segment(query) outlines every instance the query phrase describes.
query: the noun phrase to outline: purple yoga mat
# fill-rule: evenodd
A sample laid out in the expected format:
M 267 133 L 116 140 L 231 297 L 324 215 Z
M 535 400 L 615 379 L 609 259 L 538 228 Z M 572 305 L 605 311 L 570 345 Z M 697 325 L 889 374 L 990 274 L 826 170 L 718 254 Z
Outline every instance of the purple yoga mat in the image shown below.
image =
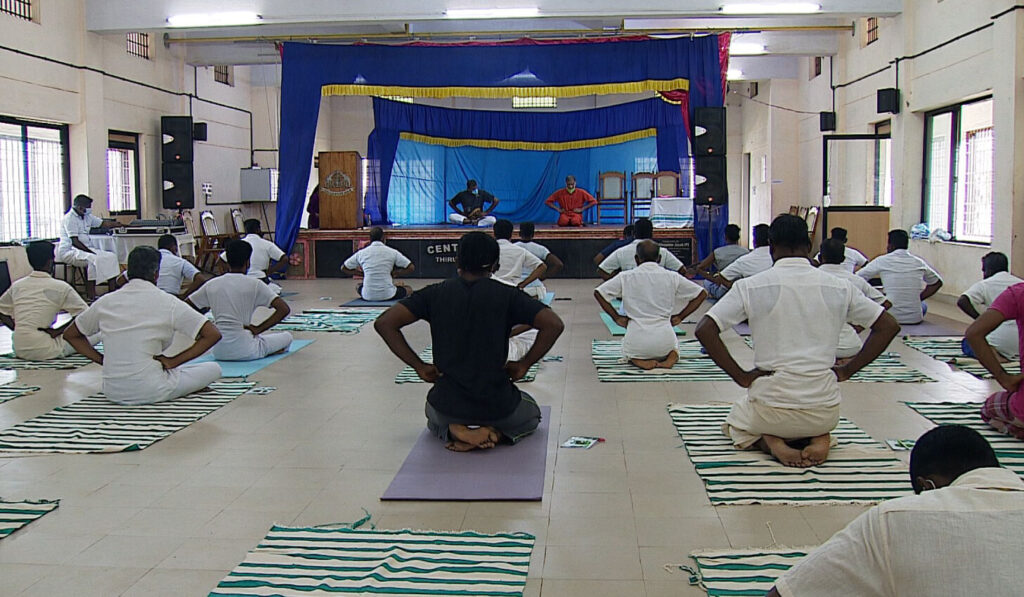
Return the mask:
M 919 324 L 909 325 L 901 325 L 900 336 L 963 336 L 966 329 L 967 325 L 949 319 L 938 317 L 930 318 Z
M 502 444 L 492 449 L 459 453 L 447 450 L 444 443 L 424 429 L 401 468 L 380 500 L 464 501 L 541 501 L 543 492 L 550 413 L 550 406 L 541 406 L 542 419 L 535 433 L 513 446 Z

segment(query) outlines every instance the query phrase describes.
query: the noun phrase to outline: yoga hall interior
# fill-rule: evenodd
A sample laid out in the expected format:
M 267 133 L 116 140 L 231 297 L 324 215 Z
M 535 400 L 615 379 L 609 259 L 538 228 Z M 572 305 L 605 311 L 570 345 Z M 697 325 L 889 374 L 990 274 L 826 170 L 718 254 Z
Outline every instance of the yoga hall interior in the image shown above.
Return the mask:
M 116 254 L 122 272 L 132 251 L 171 233 L 182 256 L 211 277 L 224 274 L 221 253 L 253 223 L 283 254 L 268 281 L 290 308 L 291 350 L 256 361 L 221 363 L 223 377 L 200 393 L 150 405 L 124 406 L 103 397 L 103 367 L 76 353 L 44 362 L 17 358 L 12 330 L 0 325 L 0 595 L 88 596 L 349 594 L 646 597 L 763 594 L 792 565 L 878 503 L 912 495 L 908 447 L 937 424 L 959 422 L 983 434 L 1002 459 L 1024 456 L 1020 441 L 999 435 L 978 417 L 979 404 L 1001 388 L 982 365 L 962 355 L 960 342 L 972 320 L 956 303 L 982 276 L 982 257 L 1000 251 L 1014 274 L 1024 275 L 1024 157 L 1024 6 L 1010 0 L 636 0 L 411 0 L 328 2 L 309 0 L 0 0 L 0 292 L 30 275 L 29 243 L 47 239 L 60 249 L 76 196 L 92 198 L 91 246 Z M 697 343 L 694 328 L 715 301 L 706 301 L 677 327 L 680 362 L 669 370 L 643 371 L 621 357 L 622 331 L 593 298 L 601 279 L 594 258 L 631 224 L 653 222 L 653 240 L 684 264 L 686 277 L 703 284 L 693 267 L 723 243 L 726 224 L 739 226 L 741 247 L 753 248 L 753 228 L 787 213 L 806 221 L 814 255 L 837 227 L 868 260 L 886 254 L 889 230 L 907 231 L 910 250 L 943 279 L 921 324 L 906 326 L 874 363 L 841 384 L 841 419 L 830 461 L 803 470 L 785 467 L 765 453 L 736 450 L 719 428 L 731 404 L 748 396 Z M 564 332 L 517 386 L 535 399 L 544 415 L 536 432 L 515 444 L 457 454 L 426 433 L 427 384 L 390 351 L 373 323 L 394 301 L 359 305 L 361 280 L 340 271 L 377 228 L 417 269 L 397 280 L 415 290 L 455 277 L 460 237 L 490 227 L 454 224 L 452 199 L 472 181 L 499 200 L 492 217 L 536 225 L 535 241 L 561 260 L 562 270 L 544 279 L 544 301 L 564 323 Z M 544 203 L 570 176 L 598 202 L 579 213 L 583 226 L 558 227 L 559 212 Z M 95 306 L 124 290 L 98 280 L 98 300 L 87 293 L 88 266 L 57 262 L 52 272 Z M 720 335 L 741 368 L 753 367 L 751 330 L 742 324 Z M 417 354 L 432 346 L 430 325 L 422 320 L 403 329 Z M 194 339 L 178 333 L 166 354 L 184 351 Z M 272 312 L 260 306 L 254 324 Z

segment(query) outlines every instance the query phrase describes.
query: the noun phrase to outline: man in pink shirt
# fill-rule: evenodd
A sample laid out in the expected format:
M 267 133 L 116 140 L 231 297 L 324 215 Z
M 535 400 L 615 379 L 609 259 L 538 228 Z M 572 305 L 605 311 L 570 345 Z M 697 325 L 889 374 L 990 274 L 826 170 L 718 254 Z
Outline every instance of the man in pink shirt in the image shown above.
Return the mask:
M 988 397 L 981 409 L 981 419 L 1000 432 L 1024 440 L 1024 395 L 1021 391 L 1020 385 L 1024 375 L 1007 373 L 997 357 L 996 352 L 987 342 L 987 336 L 1006 320 L 1015 320 L 1018 324 L 1018 345 L 1024 345 L 1024 284 L 1016 284 L 1003 291 L 990 306 L 966 331 L 966 339 L 981 364 L 992 374 L 1003 390 Z M 1024 354 L 1020 354 L 1021 363 L 1024 364 Z

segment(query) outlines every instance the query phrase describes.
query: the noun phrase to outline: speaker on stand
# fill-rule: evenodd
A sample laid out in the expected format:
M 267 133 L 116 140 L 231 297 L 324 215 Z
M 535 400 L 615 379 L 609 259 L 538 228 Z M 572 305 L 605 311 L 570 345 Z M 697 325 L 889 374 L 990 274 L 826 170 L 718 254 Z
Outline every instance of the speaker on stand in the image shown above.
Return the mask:
M 727 136 L 726 131 L 726 107 L 699 107 L 694 110 L 693 127 L 693 144 L 695 179 L 695 194 L 694 198 L 695 218 L 699 219 L 701 210 L 706 213 L 708 230 L 706 242 L 709 251 L 714 250 L 713 241 L 714 222 L 720 215 L 721 207 L 728 204 L 727 168 L 726 153 Z
M 191 116 L 161 116 L 162 196 L 162 208 L 179 210 L 195 208 L 194 186 L 193 153 L 193 122 Z

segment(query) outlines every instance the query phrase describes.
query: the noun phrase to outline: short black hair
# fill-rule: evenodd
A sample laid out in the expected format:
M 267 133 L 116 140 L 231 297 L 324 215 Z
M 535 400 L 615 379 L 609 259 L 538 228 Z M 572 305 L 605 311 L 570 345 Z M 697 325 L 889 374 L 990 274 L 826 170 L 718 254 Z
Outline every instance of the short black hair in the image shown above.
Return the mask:
M 497 219 L 493 226 L 494 236 L 498 239 L 510 240 L 512 237 L 514 226 L 510 220 L 504 219 Z
M 376 226 L 371 228 L 369 234 L 369 238 L 372 242 L 379 241 L 383 240 L 384 236 L 384 229 L 378 226 Z
M 521 239 L 528 240 L 532 240 L 535 234 L 535 224 L 532 222 L 524 222 L 520 224 L 519 231 L 519 235 Z
M 495 238 L 483 232 L 473 231 L 462 236 L 458 244 L 457 261 L 458 267 L 465 272 L 476 274 L 490 273 L 494 265 L 499 260 L 499 247 Z
M 250 258 L 253 251 L 252 247 L 249 243 L 242 240 L 234 240 L 227 243 L 226 252 L 227 262 L 231 268 L 242 268 Z
M 895 249 L 907 249 L 909 246 L 909 235 L 905 230 L 899 229 L 893 229 L 888 234 L 888 244 Z
M 739 226 L 734 224 L 728 224 L 724 230 L 724 235 L 726 240 L 732 243 L 737 243 L 740 239 L 740 235 L 741 231 Z
M 127 275 L 130 280 L 139 279 L 155 282 L 159 271 L 162 256 L 156 248 L 146 245 L 135 247 L 129 254 L 127 261 Z
M 93 203 L 93 199 L 85 194 L 76 195 L 73 201 L 73 205 L 80 205 L 88 207 Z
M 477 187 L 478 185 L 477 181 L 474 179 L 469 179 L 466 184 L 468 189 L 473 187 Z
M 261 224 L 259 220 L 254 218 L 244 220 L 243 225 L 246 232 L 252 234 L 257 234 L 261 232 Z
M 178 244 L 177 239 L 173 235 L 169 234 L 165 234 L 160 236 L 157 242 L 157 248 L 170 250 L 172 247 L 176 247 Z
M 1009 268 L 1008 258 L 1004 253 L 998 252 L 990 252 L 983 256 L 982 261 L 983 269 L 986 275 L 992 275 L 1001 272 L 1007 272 Z
M 774 219 L 770 227 L 770 240 L 771 246 L 776 247 L 797 250 L 805 249 L 809 250 L 811 245 L 806 221 L 802 218 L 791 214 L 781 214 Z
M 848 232 L 845 228 L 839 227 L 835 227 L 831 229 L 831 238 L 839 240 L 844 243 L 848 242 Z
M 839 239 L 833 237 L 822 242 L 820 250 L 821 259 L 821 263 L 826 264 L 842 264 L 845 260 L 845 244 Z
M 630 224 L 623 227 L 623 236 L 626 238 L 632 238 L 634 235 L 634 229 L 635 231 L 634 225 Z
M 634 224 L 634 238 L 643 240 L 653 238 L 653 223 L 647 218 L 638 218 Z
M 917 478 L 938 475 L 946 478 L 951 482 L 967 472 L 978 468 L 999 467 L 999 462 L 990 444 L 977 431 L 961 425 L 942 425 L 927 432 L 918 439 L 911 453 L 909 466 L 912 486 L 917 494 L 925 488 L 917 486 Z
M 636 254 L 641 263 L 650 262 L 658 262 L 660 255 L 660 247 L 654 240 L 646 239 L 637 244 L 636 249 Z
M 768 246 L 770 241 L 770 226 L 766 224 L 758 224 L 753 229 L 753 239 L 755 248 Z
M 49 269 L 49 265 L 54 259 L 55 249 L 54 244 L 48 241 L 43 240 L 31 242 L 25 248 L 27 254 L 28 260 L 33 269 L 39 271 L 45 271 Z

